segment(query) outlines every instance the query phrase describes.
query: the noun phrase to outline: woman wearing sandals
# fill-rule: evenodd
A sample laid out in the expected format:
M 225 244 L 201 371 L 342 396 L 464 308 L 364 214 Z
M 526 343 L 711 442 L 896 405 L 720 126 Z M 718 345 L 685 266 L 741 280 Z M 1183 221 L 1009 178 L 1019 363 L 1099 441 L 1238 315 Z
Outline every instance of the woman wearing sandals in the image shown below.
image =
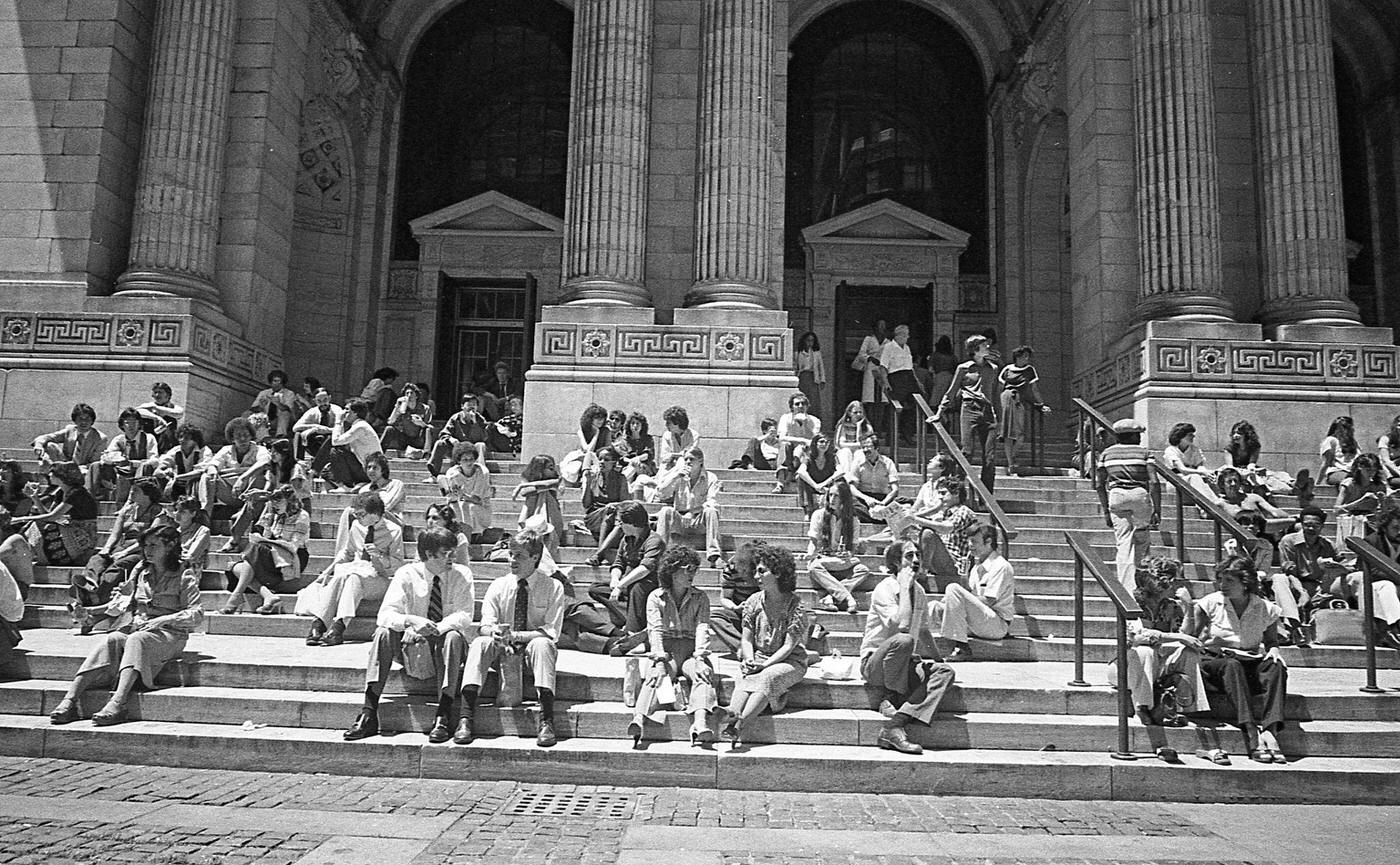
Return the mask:
M 291 485 L 283 484 L 272 493 L 263 515 L 261 530 L 255 526 L 249 536 L 249 546 L 242 559 L 227 571 L 231 595 L 220 612 L 225 615 L 239 613 L 243 606 L 245 593 L 255 590 L 261 594 L 264 603 L 255 610 L 261 614 L 281 614 L 285 612 L 277 593 L 285 589 L 291 591 L 301 587 L 297 583 L 308 561 L 307 541 L 310 533 L 310 515 L 302 508 L 300 498 Z
M 705 593 L 692 584 L 700 564 L 700 556 L 693 548 L 682 544 L 671 547 L 661 556 L 657 571 L 659 587 L 648 596 L 646 611 L 648 658 L 652 663 L 652 672 L 643 683 L 628 731 L 636 746 L 643 736 L 645 719 L 655 713 L 659 705 L 658 690 L 666 677 L 677 694 L 673 702 L 693 718 L 689 734 L 692 745 L 713 743 L 715 736 L 710 725 L 710 713 L 717 705 L 714 683 L 715 674 L 708 657 L 710 604 Z M 688 697 L 675 685 L 681 676 L 690 682 Z
M 1241 729 L 1250 760 L 1263 763 L 1287 763 L 1276 736 L 1284 723 L 1284 707 L 1288 670 L 1278 647 L 1282 644 L 1276 628 L 1281 615 L 1277 605 L 1258 596 L 1258 577 L 1252 560 L 1233 556 L 1216 567 L 1216 583 L 1220 590 L 1196 601 L 1195 634 L 1205 647 L 1200 669 L 1206 683 L 1224 692 L 1235 716 L 1235 725 Z M 1252 707 L 1252 697 L 1262 694 L 1262 713 L 1256 717 Z M 1216 763 L 1218 754 L 1206 755 Z
M 109 634 L 90 652 L 61 702 L 50 715 L 51 724 L 66 724 L 80 719 L 79 700 L 86 689 L 104 682 L 116 682 L 108 703 L 92 717 L 98 727 L 120 723 L 127 719 L 127 702 L 138 681 L 147 688 L 153 688 L 160 668 L 183 652 L 188 636 L 204 619 L 198 583 L 182 561 L 179 529 L 169 525 L 148 529 L 142 537 L 143 560 L 134 569 L 126 585 L 114 597 L 114 603 L 129 604 L 120 618 L 127 619 L 120 629 Z
M 739 654 L 742 676 L 736 680 L 729 706 L 724 709 L 726 717 L 723 733 L 737 747 L 741 744 L 742 728 L 770 705 L 775 712 L 782 711 L 787 691 L 803 679 L 808 665 L 805 642 L 808 631 L 808 614 L 796 594 L 795 561 L 787 550 L 764 543 L 757 548 L 755 575 L 762 589 L 745 601 L 741 609 L 742 633 Z

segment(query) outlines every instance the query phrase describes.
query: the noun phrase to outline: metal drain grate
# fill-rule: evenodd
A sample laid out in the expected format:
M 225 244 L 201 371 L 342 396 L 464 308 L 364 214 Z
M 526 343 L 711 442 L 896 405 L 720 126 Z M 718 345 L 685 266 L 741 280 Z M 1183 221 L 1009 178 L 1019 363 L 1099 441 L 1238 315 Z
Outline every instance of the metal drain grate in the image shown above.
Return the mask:
M 522 791 L 505 807 L 505 813 L 511 815 L 551 817 L 585 817 L 615 819 L 627 819 L 632 815 L 634 804 L 633 796 L 595 793 L 571 793 Z

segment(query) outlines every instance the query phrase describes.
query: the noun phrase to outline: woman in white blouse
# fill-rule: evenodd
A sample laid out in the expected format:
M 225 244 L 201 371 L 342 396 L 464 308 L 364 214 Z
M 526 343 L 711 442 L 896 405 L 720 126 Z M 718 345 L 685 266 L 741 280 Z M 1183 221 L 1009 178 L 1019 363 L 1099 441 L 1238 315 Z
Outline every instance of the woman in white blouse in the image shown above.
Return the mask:
M 852 364 L 853 368 L 863 371 L 861 401 L 865 407 L 865 412 L 868 417 L 875 417 L 876 404 L 883 402 L 880 385 L 877 378 L 883 346 L 888 340 L 887 325 L 884 319 L 879 319 L 874 324 L 873 332 L 865 336 Z
M 1216 566 L 1217 591 L 1196 601 L 1195 635 L 1204 646 L 1200 669 L 1206 684 L 1224 692 L 1234 715 L 1234 722 L 1243 734 L 1250 760 L 1262 763 L 1287 763 L 1276 734 L 1284 725 L 1284 707 L 1287 685 L 1287 668 L 1279 648 L 1282 642 L 1276 628 L 1281 615 L 1277 605 L 1260 597 L 1257 572 L 1251 560 L 1235 556 Z M 1262 696 L 1262 710 L 1257 716 L 1252 706 L 1255 696 Z

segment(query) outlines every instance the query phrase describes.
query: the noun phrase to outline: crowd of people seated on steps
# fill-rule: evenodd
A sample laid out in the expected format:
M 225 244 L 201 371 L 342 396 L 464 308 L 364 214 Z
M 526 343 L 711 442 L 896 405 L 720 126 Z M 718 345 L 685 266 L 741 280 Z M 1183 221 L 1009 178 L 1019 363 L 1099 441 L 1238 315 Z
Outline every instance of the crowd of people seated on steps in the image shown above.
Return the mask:
M 1377 437 L 1374 453 L 1360 448 L 1351 416 L 1338 416 L 1329 425 L 1318 446 L 1319 461 L 1315 482 L 1312 467 L 1304 466 L 1294 474 L 1261 463 L 1262 442 L 1254 426 L 1244 419 L 1233 424 L 1220 466 L 1213 469 L 1196 440 L 1197 429 L 1190 423 L 1177 423 L 1168 431 L 1161 461 L 1210 503 L 1244 527 L 1252 538 L 1247 548 L 1236 551 L 1253 562 L 1259 579 L 1280 611 L 1280 634 L 1295 646 L 1308 646 L 1312 641 L 1354 643 L 1360 639 L 1356 617 L 1324 615 L 1324 632 L 1319 639 L 1313 613 L 1361 608 L 1362 577 L 1359 563 L 1344 542 L 1352 536 L 1366 540 L 1388 558 L 1400 561 L 1400 477 L 1394 461 L 1400 454 L 1400 415 Z M 1130 576 L 1147 554 L 1151 526 L 1160 518 L 1160 491 L 1150 492 L 1154 478 L 1145 468 L 1152 455 L 1142 441 L 1143 425 L 1131 419 L 1113 424 L 1117 442 L 1099 455 L 1099 484 L 1118 543 L 1119 576 L 1131 589 Z M 1379 574 L 1372 590 L 1377 642 L 1400 651 L 1400 603 L 1395 582 Z M 1325 509 L 1314 492 L 1318 481 L 1338 488 Z M 1285 510 L 1283 497 L 1293 497 L 1299 510 Z

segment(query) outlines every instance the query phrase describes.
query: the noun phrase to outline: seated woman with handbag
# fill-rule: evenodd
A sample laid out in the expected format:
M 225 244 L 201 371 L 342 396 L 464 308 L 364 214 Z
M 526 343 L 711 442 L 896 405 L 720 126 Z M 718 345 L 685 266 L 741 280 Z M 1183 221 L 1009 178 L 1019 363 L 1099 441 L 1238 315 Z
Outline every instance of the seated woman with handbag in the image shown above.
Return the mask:
M 690 731 L 690 744 L 712 743 L 716 738 L 710 723 L 710 713 L 716 708 L 715 673 L 708 657 L 710 604 L 705 593 L 692 584 L 700 563 L 700 555 L 689 546 L 678 544 L 667 549 L 660 559 L 657 570 L 659 587 L 648 596 L 646 613 L 648 654 L 651 670 L 643 683 L 627 730 L 635 745 L 640 743 L 646 719 L 665 720 L 657 713 L 660 704 L 667 703 L 683 709 L 693 719 Z M 690 684 L 687 690 L 681 687 L 681 678 Z
M 266 503 L 259 525 L 253 527 L 249 535 L 249 545 L 241 560 L 227 570 L 230 597 L 220 613 L 227 615 L 239 613 L 244 605 L 244 594 L 255 591 L 261 594 L 264 603 L 255 611 L 261 614 L 280 614 L 284 612 L 278 593 L 301 588 L 299 581 L 309 559 L 307 547 L 311 525 L 310 515 L 303 509 L 300 497 L 292 485 L 284 484 L 275 489 Z
M 170 522 L 161 506 L 161 482 L 152 478 L 141 478 L 131 486 L 128 500 L 117 513 L 107 542 L 91 557 L 83 570 L 70 575 L 70 594 L 72 598 L 75 623 L 81 633 L 88 633 L 91 624 L 82 613 L 84 608 L 105 603 L 116 586 L 125 581 L 129 572 L 141 559 L 141 536 L 152 526 Z
M 1252 560 L 1235 556 L 1216 566 L 1216 583 L 1220 590 L 1195 601 L 1196 611 L 1192 632 L 1202 643 L 1201 675 L 1207 685 L 1223 692 L 1234 715 L 1234 724 L 1241 730 L 1250 760 L 1262 763 L 1287 763 L 1276 736 L 1284 724 L 1284 708 L 1287 686 L 1287 667 L 1280 653 L 1281 640 L 1276 627 L 1280 619 L 1280 607 L 1260 596 L 1257 571 Z M 1252 699 L 1262 695 L 1262 713 L 1255 715 Z M 1210 757 L 1215 762 L 1221 762 L 1218 755 Z
M 157 675 L 167 662 L 182 655 L 189 634 L 200 625 L 204 616 L 198 582 L 184 566 L 178 528 L 167 525 L 147 529 L 141 539 L 143 558 L 107 606 L 106 615 L 112 629 L 84 661 L 61 702 L 49 716 L 55 726 L 80 720 L 80 698 L 88 688 L 111 682 L 115 686 L 108 703 L 91 718 L 97 726 L 115 725 L 127 719 L 127 701 L 138 683 L 149 689 L 155 687 Z
M 40 495 L 42 513 L 12 518 L 11 527 L 34 524 L 30 540 L 40 563 L 59 566 L 86 565 L 96 549 L 98 504 L 85 487 L 86 475 L 76 463 L 53 463 L 46 473 L 52 487 L 48 493 Z

